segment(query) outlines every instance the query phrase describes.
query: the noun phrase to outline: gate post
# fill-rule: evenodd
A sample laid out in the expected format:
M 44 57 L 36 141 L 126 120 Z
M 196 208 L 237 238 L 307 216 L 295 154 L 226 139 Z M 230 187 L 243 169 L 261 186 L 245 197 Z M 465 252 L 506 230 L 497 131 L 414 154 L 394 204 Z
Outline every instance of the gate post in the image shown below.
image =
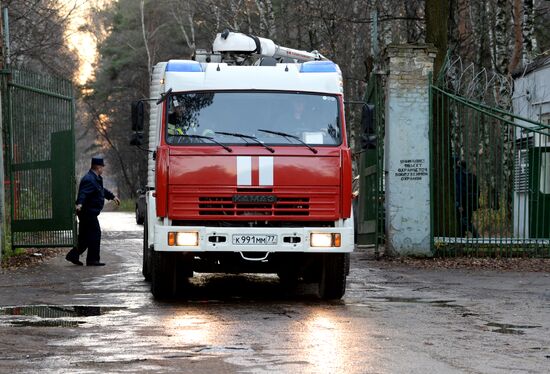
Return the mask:
M 436 49 L 428 45 L 390 45 L 387 50 L 388 76 L 386 88 L 385 147 L 386 168 L 385 172 L 387 249 L 392 255 L 431 256 L 430 172 L 429 99 L 430 82 L 429 77 L 432 72 Z

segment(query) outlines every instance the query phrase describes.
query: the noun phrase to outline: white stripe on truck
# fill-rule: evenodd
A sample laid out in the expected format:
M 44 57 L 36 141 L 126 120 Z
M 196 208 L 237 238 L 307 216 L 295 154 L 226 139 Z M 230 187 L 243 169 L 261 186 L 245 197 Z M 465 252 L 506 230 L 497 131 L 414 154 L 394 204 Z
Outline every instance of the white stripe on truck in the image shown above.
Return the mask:
M 237 185 L 248 185 L 248 186 L 252 184 L 252 160 L 251 156 L 237 156 Z
M 273 186 L 273 166 L 274 164 L 273 157 L 259 157 L 259 185 L 266 186 Z

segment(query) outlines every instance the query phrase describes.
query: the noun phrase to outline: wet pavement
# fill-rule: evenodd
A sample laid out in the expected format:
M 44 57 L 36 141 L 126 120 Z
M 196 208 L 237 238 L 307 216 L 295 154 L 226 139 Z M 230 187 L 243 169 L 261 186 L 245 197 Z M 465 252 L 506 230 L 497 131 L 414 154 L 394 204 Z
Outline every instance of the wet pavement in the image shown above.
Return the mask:
M 550 372 L 550 274 L 485 271 L 412 269 L 381 264 L 363 252 L 353 253 L 347 293 L 341 302 L 324 302 L 318 299 L 315 285 L 304 285 L 291 289 L 281 286 L 275 276 L 247 275 L 240 276 L 202 275 L 194 278 L 187 298 L 165 302 L 154 301 L 141 274 L 141 226 L 135 225 L 132 213 L 105 213 L 100 216 L 103 229 L 102 258 L 108 265 L 104 267 L 77 267 L 67 262 L 60 256 L 36 267 L 0 272 L 0 373 L 125 373 L 145 372 L 242 373 L 546 373 Z

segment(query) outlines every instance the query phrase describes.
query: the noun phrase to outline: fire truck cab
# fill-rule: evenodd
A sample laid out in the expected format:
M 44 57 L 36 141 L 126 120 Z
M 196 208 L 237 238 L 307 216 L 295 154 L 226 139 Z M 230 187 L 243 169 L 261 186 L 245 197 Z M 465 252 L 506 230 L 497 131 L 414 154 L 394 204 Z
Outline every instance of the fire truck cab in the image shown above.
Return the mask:
M 157 298 L 169 297 L 195 273 L 275 273 L 285 282 L 305 281 L 319 283 L 319 295 L 325 299 L 338 299 L 344 295 L 349 267 L 349 254 L 354 249 L 353 218 L 351 213 L 352 177 L 351 155 L 347 140 L 344 114 L 342 75 L 338 66 L 316 52 L 304 52 L 277 46 L 271 40 L 225 31 L 217 36 L 212 52 L 198 51 L 194 60 L 174 60 L 158 63 L 152 72 L 148 134 L 149 153 L 143 255 L 143 274 L 151 283 L 152 294 Z

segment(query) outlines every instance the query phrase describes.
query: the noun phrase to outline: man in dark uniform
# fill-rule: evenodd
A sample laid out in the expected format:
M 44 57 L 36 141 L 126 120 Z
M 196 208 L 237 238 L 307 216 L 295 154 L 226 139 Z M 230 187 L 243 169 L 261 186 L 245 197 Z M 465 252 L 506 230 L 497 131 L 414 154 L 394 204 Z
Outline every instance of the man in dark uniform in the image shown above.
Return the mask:
M 455 174 L 455 200 L 456 212 L 460 237 L 466 237 L 468 231 L 470 231 L 473 238 L 478 238 L 479 234 L 473 222 L 473 216 L 479 205 L 479 188 L 476 175 L 468 170 L 466 162 L 458 160 L 456 165 Z
M 100 249 L 101 231 L 98 219 L 98 216 L 103 208 L 105 199 L 114 200 L 118 206 L 121 201 L 110 191 L 103 187 L 103 180 L 101 176 L 103 172 L 104 164 L 103 158 L 97 157 L 92 157 L 91 168 L 85 176 L 81 178 L 76 205 L 76 210 L 79 220 L 78 246 L 74 248 L 67 254 L 66 259 L 76 265 L 84 265 L 78 258 L 84 251 L 88 250 L 86 261 L 86 266 L 102 266 L 106 264 L 100 262 Z

